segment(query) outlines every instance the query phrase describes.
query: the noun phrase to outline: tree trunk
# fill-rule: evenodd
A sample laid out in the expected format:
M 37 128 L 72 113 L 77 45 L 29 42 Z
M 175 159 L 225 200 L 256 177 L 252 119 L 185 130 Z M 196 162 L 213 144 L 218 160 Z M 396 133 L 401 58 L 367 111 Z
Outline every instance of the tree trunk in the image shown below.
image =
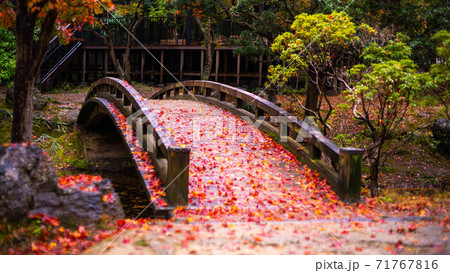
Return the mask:
M 33 29 L 26 28 L 27 22 L 22 22 L 18 21 L 16 26 L 17 34 L 16 38 L 17 42 L 16 50 L 17 50 L 15 75 L 14 84 L 14 94 L 13 117 L 11 137 L 11 142 L 31 142 L 32 134 L 32 119 L 33 115 L 32 92 L 35 76 L 31 74 L 32 52 L 32 45 Z
M 267 90 L 268 100 L 273 103 L 276 104 L 277 104 L 277 101 L 276 92 L 274 88 L 268 88 Z
M 275 88 L 272 84 L 268 89 L 267 87 L 268 100 L 273 103 L 276 104 L 277 104 L 277 93 Z M 267 62 L 272 65 L 273 61 L 272 57 L 269 53 Z
M 88 31 L 93 34 L 102 40 L 108 51 L 113 64 L 114 68 L 118 74 L 118 78 L 122 79 L 123 81 L 125 78 L 125 73 L 118 59 L 114 48 L 114 43 L 112 35 L 108 27 L 108 24 L 103 23 L 100 19 L 98 22 L 102 27 L 106 34 L 105 36 L 103 35 L 99 32 L 92 30 Z
M 132 34 L 128 33 L 127 36 L 127 43 L 124 56 L 124 61 L 123 65 L 124 71 L 124 79 L 127 81 L 131 81 L 131 67 L 130 56 L 132 41 L 138 27 L 141 23 L 142 22 L 144 17 L 142 16 L 136 15 L 134 16 L 139 16 L 133 23 L 132 18 L 128 18 L 128 28 L 131 33 Z
M 26 72 L 20 73 L 16 68 L 16 75 L 14 83 L 14 95 L 13 118 L 11 136 L 11 142 L 14 143 L 25 142 L 30 143 L 32 139 L 32 130 L 33 108 L 33 104 L 32 100 L 33 96 L 33 86 L 35 77 Z M 27 79 L 25 80 L 19 80 L 21 79 Z
M 370 189 L 371 197 L 375 197 L 379 195 L 378 186 L 378 178 L 379 168 L 378 170 L 379 161 L 377 160 L 371 160 L 369 164 L 369 189 Z
M 197 22 L 203 34 L 206 50 L 206 56 L 205 63 L 201 77 L 202 80 L 209 80 L 212 68 L 213 61 L 214 47 L 214 33 L 212 27 L 212 18 L 210 17 L 209 16 L 205 27 L 203 25 L 200 19 L 196 17 Z
M 13 118 L 11 136 L 11 142 L 15 143 L 24 142 L 30 143 L 32 139 L 33 111 L 33 87 L 36 76 L 43 61 L 47 48 L 52 36 L 57 15 L 57 10 L 49 10 L 46 17 L 42 18 L 41 31 L 38 42 L 33 42 L 33 37 L 37 18 L 37 14 L 28 11 L 28 1 L 22 0 L 18 0 L 16 11 L 16 64 L 14 84 L 14 95 Z
M 371 156 L 369 156 L 369 188 L 371 193 L 371 197 L 375 197 L 379 195 L 378 179 L 379 169 L 379 164 L 381 157 L 381 149 L 384 142 L 382 139 L 380 141 L 378 137 L 373 137 L 374 148 L 371 153 Z
M 107 45 L 109 53 L 113 63 L 115 69 L 118 74 L 118 78 L 122 79 L 123 81 L 125 78 L 125 73 L 117 57 L 116 53 L 114 49 L 114 44 L 109 34 L 108 36 Z
M 316 75 L 312 70 L 312 68 L 308 68 L 308 78 L 306 92 L 306 97 L 305 108 L 308 110 L 305 110 L 305 116 L 314 116 L 314 115 L 318 110 L 318 104 L 320 92 L 317 87 L 315 83 L 311 79 L 316 79 Z
M 124 68 L 124 79 L 129 82 L 131 81 L 131 70 L 130 53 L 132 38 L 130 34 L 128 34 L 127 37 L 127 45 L 125 51 L 123 64 Z

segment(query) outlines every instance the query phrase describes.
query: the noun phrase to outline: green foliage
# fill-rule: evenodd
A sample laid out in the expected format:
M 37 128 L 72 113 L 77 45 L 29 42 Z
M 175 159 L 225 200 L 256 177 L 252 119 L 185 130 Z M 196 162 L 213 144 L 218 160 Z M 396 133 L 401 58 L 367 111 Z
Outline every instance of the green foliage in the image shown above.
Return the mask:
M 337 144 L 342 147 L 348 147 L 363 148 L 363 145 L 365 137 L 364 135 L 360 133 L 356 134 L 352 133 L 339 133 L 333 137 L 333 141 Z
M 358 39 L 356 35 L 356 27 L 345 12 L 334 12 L 331 14 L 315 14 L 311 15 L 304 13 L 297 16 L 291 27 L 293 32 L 285 32 L 276 38 L 271 48 L 275 52 L 280 54 L 280 59 L 288 64 L 288 68 L 280 65 L 274 66 L 270 66 L 268 78 L 269 84 L 274 83 L 280 86 L 284 86 L 292 77 L 298 77 L 300 73 L 307 74 L 306 69 L 308 65 L 313 66 L 320 70 L 325 70 L 331 67 L 333 59 L 353 41 Z
M 351 1 L 343 0 L 318 0 L 316 8 L 319 12 L 328 13 L 334 10 L 345 10 L 353 19 L 355 23 L 366 23 L 370 25 L 381 29 L 386 28 L 395 29 L 396 32 L 401 32 L 412 38 L 409 45 L 412 49 L 412 53 L 411 58 L 423 68 L 427 67 L 434 62 L 435 57 L 434 46 L 431 40 L 431 36 L 438 31 L 448 29 L 450 25 L 450 7 L 447 0 L 404 0 L 390 1 L 368 0 Z
M 123 4 L 117 4 L 116 3 L 114 13 L 119 17 L 134 16 L 135 14 L 142 15 L 143 13 L 142 5 L 140 5 L 139 1 L 128 1 Z
M 150 3 L 146 6 L 148 7 L 147 12 L 146 12 L 148 16 L 153 17 L 166 17 L 170 15 L 176 14 L 176 10 L 172 2 L 173 1 L 161 0 L 157 0 L 155 1 L 150 1 Z
M 404 37 L 400 36 L 394 41 L 389 41 L 387 45 L 383 47 L 376 44 L 372 44 L 364 50 L 362 56 L 363 64 L 356 65 L 348 71 L 352 81 L 350 90 L 347 90 L 347 97 L 354 107 L 354 115 L 358 120 L 363 122 L 366 128 L 365 134 L 370 143 L 366 149 L 366 156 L 369 160 L 370 169 L 370 188 L 372 196 L 378 195 L 378 175 L 381 157 L 385 150 L 385 143 L 395 135 L 395 131 L 402 122 L 408 111 L 412 98 L 422 90 L 422 76 L 416 71 L 417 65 L 410 59 L 411 49 L 402 41 Z
M 382 47 L 375 43 L 370 44 L 363 52 L 363 58 L 366 64 L 377 63 L 394 60 L 395 61 L 400 61 L 409 59 L 411 55 L 412 51 L 410 47 L 406 43 L 407 38 L 399 32 L 396 42 L 390 40 L 386 46 Z
M 0 27 L 0 85 L 6 85 L 9 87 L 11 87 L 13 83 L 13 79 L 15 74 L 15 55 L 16 47 L 15 36 L 13 32 L 4 28 Z
M 12 111 L 10 111 L 6 109 L 0 109 L 0 144 L 2 144 L 10 142 L 11 127 L 12 119 Z
M 294 21 L 296 15 L 306 11 L 310 5 L 308 0 L 284 1 L 250 0 L 238 1 L 230 6 L 228 13 L 230 14 L 231 19 L 243 27 L 246 32 L 245 35 L 241 35 L 235 42 L 238 47 L 235 51 L 246 56 L 270 55 L 269 49 L 270 45 L 278 34 L 289 30 L 289 22 Z
M 0 253 L 6 254 L 10 248 L 20 248 L 24 249 L 29 248 L 33 239 L 35 239 L 41 235 L 46 227 L 42 225 L 40 220 L 31 219 L 27 219 L 16 223 L 14 222 L 7 222 L 4 220 L 0 220 Z
M 345 103 L 342 103 L 338 105 L 337 104 L 336 109 L 339 110 L 343 111 L 350 110 L 351 106 L 349 104 Z
M 65 140 L 61 141 L 59 138 L 69 133 L 71 129 L 69 123 L 64 121 L 59 120 L 56 116 L 53 120 L 48 120 L 40 115 L 36 113 L 33 117 L 33 135 L 37 138 L 33 141 L 38 144 L 43 148 L 47 150 L 48 153 L 52 155 L 56 153 L 60 149 L 66 148 L 64 145 L 69 145 Z M 9 143 L 10 139 L 12 119 L 12 111 L 8 109 L 0 109 L 0 144 Z
M 436 49 L 437 54 L 442 60 L 442 62 L 448 65 L 450 62 L 450 32 L 446 31 L 447 30 L 444 30 L 437 32 L 432 38 L 437 44 L 438 45 Z
M 33 142 L 40 144 L 44 149 L 44 146 L 46 150 L 49 155 L 54 156 L 58 150 L 62 149 L 62 146 L 58 143 L 58 139 L 53 137 L 46 134 L 43 134 L 37 139 Z
M 71 133 L 65 134 L 59 136 L 53 137 L 45 134 L 41 136 L 34 142 L 47 151 L 47 152 L 52 158 L 54 162 L 57 167 L 70 167 L 78 169 L 88 169 L 88 164 L 87 159 L 85 153 L 84 145 L 82 141 L 81 133 L 79 131 Z
M 235 56 L 239 54 L 246 56 L 253 57 L 259 57 L 261 54 L 266 56 L 270 54 L 270 50 L 262 38 L 253 32 L 248 30 L 243 30 L 238 38 L 233 38 L 229 41 L 234 45 L 237 45 L 233 52 Z
M 274 52 L 279 54 L 279 58 L 284 64 L 269 67 L 266 86 L 282 89 L 303 77 L 307 79 L 306 98 L 304 104 L 296 99 L 300 106 L 304 110 L 306 115 L 313 115 L 322 126 L 322 131 L 325 136 L 331 129 L 328 120 L 333 114 L 333 106 L 327 96 L 328 81 L 331 77 L 342 78 L 343 74 L 339 68 L 340 61 L 359 40 L 358 32 L 373 32 L 373 29 L 365 25 L 356 26 L 345 12 L 334 12 L 330 14 L 310 14 L 303 13 L 297 16 L 291 27 L 292 32 L 285 32 L 277 37 L 271 47 Z M 322 102 L 327 104 L 327 108 L 322 106 Z
M 444 106 L 447 118 L 450 118 L 449 108 L 450 106 L 450 32 L 444 30 L 436 33 L 433 37 L 433 41 L 437 43 L 436 52 L 439 58 L 439 62 L 431 66 L 429 73 L 425 76 L 423 78 L 428 93 L 438 100 Z
M 115 15 L 119 18 L 126 17 L 143 16 L 158 17 L 165 17 L 176 14 L 176 10 L 172 2 L 172 1 L 161 0 L 151 1 L 143 1 L 137 0 L 135 1 L 115 1 L 115 7 L 114 11 Z
M 381 134 L 387 135 L 389 130 L 391 130 L 401 122 L 413 96 L 421 89 L 420 77 L 416 70 L 417 67 L 413 61 L 409 58 L 411 54 L 411 48 L 399 39 L 395 41 L 391 41 L 384 47 L 374 44 L 371 45 L 363 51 L 362 58 L 365 64 L 360 64 L 353 67 L 349 72 L 350 76 L 355 80 L 353 84 L 353 89 L 348 91 L 348 99 L 355 105 L 360 105 L 364 108 L 359 117 L 366 122 L 371 132 L 378 136 Z

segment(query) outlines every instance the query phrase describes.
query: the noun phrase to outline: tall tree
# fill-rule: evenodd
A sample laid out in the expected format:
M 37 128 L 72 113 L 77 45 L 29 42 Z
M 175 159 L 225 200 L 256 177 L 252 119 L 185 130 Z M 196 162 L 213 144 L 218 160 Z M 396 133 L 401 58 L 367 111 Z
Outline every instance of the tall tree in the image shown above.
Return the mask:
M 14 84 L 14 100 L 13 119 L 11 139 L 12 142 L 31 142 L 32 136 L 33 103 L 32 102 L 34 81 L 45 56 L 46 50 L 52 37 L 57 33 L 63 38 L 70 39 L 70 29 L 79 27 L 83 24 L 93 22 L 92 14 L 100 12 L 99 2 L 92 0 L 23 0 L 11 1 L 5 0 L 0 2 L 0 11 L 2 16 L 15 18 L 12 22 L 9 20 L 0 20 L 1 23 L 7 26 L 15 25 L 16 43 L 16 64 Z M 102 0 L 103 5 L 112 6 L 111 0 Z M 36 43 L 33 39 L 35 33 L 38 33 L 38 39 Z M 63 27 L 71 23 L 71 27 L 64 30 Z
M 310 0 L 255 0 L 246 0 L 242 1 L 219 1 L 220 5 L 227 17 L 240 26 L 243 30 L 239 38 L 233 41 L 237 47 L 234 52 L 252 58 L 256 61 L 260 55 L 270 56 L 271 52 L 270 47 L 277 36 L 282 33 L 289 30 L 289 27 L 295 19 L 298 14 L 308 11 L 310 7 Z
M 188 15 L 188 13 L 192 13 L 195 20 L 197 24 L 203 35 L 203 42 L 205 47 L 206 55 L 205 63 L 203 67 L 201 78 L 203 80 L 209 80 L 212 68 L 215 45 L 216 36 L 215 29 L 215 23 L 217 19 L 223 17 L 223 13 L 219 6 L 219 2 L 223 2 L 223 0 L 213 1 L 215 0 L 198 0 L 194 1 L 182 0 L 175 0 L 173 3 L 178 10 L 184 11 L 184 15 Z
M 180 0 L 173 1 L 179 10 L 189 11 L 194 14 L 197 24 L 202 32 L 206 51 L 206 57 L 202 79 L 208 79 L 211 71 L 213 60 L 213 55 L 216 37 L 215 31 L 217 22 L 221 20 L 226 19 L 241 27 L 242 30 L 239 36 L 229 40 L 235 47 L 234 53 L 243 55 L 252 59 L 256 62 L 260 62 L 259 55 L 270 56 L 270 46 L 277 35 L 282 32 L 287 30 L 290 24 L 294 19 L 296 15 L 306 10 L 309 6 L 309 0 L 299 0 L 295 1 L 287 0 L 278 0 L 274 1 L 260 0 L 198 0 L 194 1 Z M 268 62 L 271 62 L 271 58 L 268 58 Z
M 334 12 L 331 14 L 317 14 L 309 15 L 305 13 L 298 15 L 291 27 L 293 32 L 286 32 L 276 38 L 272 46 L 273 51 L 280 54 L 280 59 L 286 63 L 286 66 L 278 65 L 269 67 L 268 85 L 285 86 L 291 79 L 306 76 L 308 80 L 306 95 L 306 101 L 303 103 L 297 100 L 305 112 L 305 116 L 314 116 L 323 126 L 323 131 L 326 136 L 328 129 L 327 121 L 333 108 L 326 94 L 326 82 L 328 77 L 335 77 L 339 72 L 336 64 L 344 55 L 345 51 L 358 37 L 356 36 L 357 28 L 345 12 Z M 328 106 L 328 111 L 323 115 L 321 107 L 323 100 Z M 365 29 L 368 27 L 364 25 L 360 29 Z
M 131 81 L 131 67 L 130 58 L 131 46 L 134 39 L 133 37 L 136 33 L 137 29 L 143 20 L 145 15 L 145 11 L 151 1 L 139 0 L 134 1 L 115 1 L 115 9 L 107 13 L 98 14 L 95 18 L 97 24 L 101 28 L 84 28 L 85 31 L 89 31 L 102 40 L 107 48 L 114 67 L 119 78 L 127 81 Z M 119 33 L 124 33 L 126 37 L 125 48 L 123 59 L 123 61 L 120 61 L 114 46 L 122 42 L 115 39 L 117 36 L 120 40 L 124 35 L 116 35 Z
M 450 6 L 447 0 L 365 0 L 353 1 L 341 0 L 337 1 L 325 0 L 314 0 L 315 12 L 330 13 L 335 10 L 345 10 L 353 19 L 354 23 L 366 23 L 375 28 L 388 28 L 397 32 L 401 32 L 410 38 L 409 44 L 412 49 L 412 58 L 422 69 L 426 69 L 435 62 L 436 57 L 434 48 L 435 46 L 431 38 L 437 31 L 442 30 L 450 29 Z
M 138 28 L 141 24 L 146 16 L 162 17 L 174 14 L 175 12 L 170 1 L 160 0 L 153 1 L 145 0 L 136 0 L 134 1 L 115 1 L 115 9 L 105 14 L 100 14 L 95 18 L 96 22 L 100 27 L 84 28 L 84 30 L 92 33 L 96 36 L 101 39 L 107 48 L 114 67 L 119 78 L 127 81 L 131 81 L 131 64 L 130 59 L 131 47 L 134 41 L 134 37 Z M 123 34 L 125 34 L 125 51 L 121 62 L 118 57 L 115 46 L 124 42 L 117 39 L 123 39 Z
M 422 88 L 422 76 L 417 73 L 417 65 L 410 59 L 412 50 L 403 40 L 404 36 L 399 35 L 397 39 L 384 46 L 373 44 L 364 49 L 362 56 L 363 63 L 356 65 L 349 70 L 351 82 L 348 86 L 348 98 L 353 105 L 353 117 L 365 125 L 364 133 L 369 141 L 365 148 L 365 157 L 369 162 L 369 187 L 372 196 L 378 196 L 378 177 L 380 161 L 384 151 L 385 145 L 389 140 L 394 138 L 395 131 L 403 121 L 413 98 Z
M 428 93 L 434 97 L 444 106 L 446 118 L 450 120 L 450 32 L 445 30 L 441 30 L 434 35 L 433 40 L 437 43 L 436 52 L 439 59 L 438 63 L 432 65 L 428 74 L 430 76 L 426 78 L 426 85 Z

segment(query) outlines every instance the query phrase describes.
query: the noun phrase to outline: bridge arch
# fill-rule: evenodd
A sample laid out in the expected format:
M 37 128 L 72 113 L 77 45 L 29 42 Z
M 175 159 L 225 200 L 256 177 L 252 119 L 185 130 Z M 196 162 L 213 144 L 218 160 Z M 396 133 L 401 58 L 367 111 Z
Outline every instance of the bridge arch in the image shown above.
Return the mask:
M 130 85 L 126 82 L 115 78 L 101 78 L 92 85 L 78 116 L 77 123 L 89 130 L 112 124 L 117 130 L 131 157 L 142 183 L 151 202 L 150 207 L 155 214 L 171 218 L 171 212 L 175 206 L 188 204 L 189 156 L 189 148 L 178 147 L 176 143 L 152 114 L 151 109 L 147 108 L 141 95 Z M 165 194 L 159 194 L 155 196 L 148 177 L 140 164 L 133 157 L 133 152 L 142 148 L 142 152 L 149 151 L 154 167 L 163 183 Z M 129 138 L 136 139 L 138 148 Z M 123 123 L 123 117 L 126 117 L 126 129 Z M 123 115 L 120 121 L 119 115 Z

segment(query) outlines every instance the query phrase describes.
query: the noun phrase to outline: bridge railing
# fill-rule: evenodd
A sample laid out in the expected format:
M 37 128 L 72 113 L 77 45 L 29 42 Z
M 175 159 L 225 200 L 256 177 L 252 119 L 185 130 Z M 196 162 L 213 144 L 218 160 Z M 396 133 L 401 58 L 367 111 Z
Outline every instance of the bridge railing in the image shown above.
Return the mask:
M 189 159 L 190 149 L 178 146 L 166 129 L 158 120 L 157 116 L 149 109 L 141 95 L 130 85 L 124 81 L 115 78 L 107 77 L 94 82 L 86 98 L 85 102 L 97 98 L 103 98 L 114 104 L 127 119 L 128 124 L 131 125 L 132 133 L 139 141 L 143 149 L 149 152 L 152 158 L 155 168 L 163 182 L 165 189 L 166 195 L 170 205 L 188 205 Z M 141 178 L 145 181 L 145 176 Z
M 250 118 L 254 122 L 260 121 L 260 128 L 297 156 L 301 161 L 307 164 L 310 168 L 318 171 L 321 176 L 325 178 L 332 188 L 343 201 L 360 201 L 361 185 L 361 169 L 363 149 L 340 147 L 324 136 L 309 123 L 299 120 L 278 106 L 262 98 L 242 89 L 211 81 L 185 81 L 166 86 L 153 95 L 150 99 L 195 99 L 225 109 L 238 116 Z

